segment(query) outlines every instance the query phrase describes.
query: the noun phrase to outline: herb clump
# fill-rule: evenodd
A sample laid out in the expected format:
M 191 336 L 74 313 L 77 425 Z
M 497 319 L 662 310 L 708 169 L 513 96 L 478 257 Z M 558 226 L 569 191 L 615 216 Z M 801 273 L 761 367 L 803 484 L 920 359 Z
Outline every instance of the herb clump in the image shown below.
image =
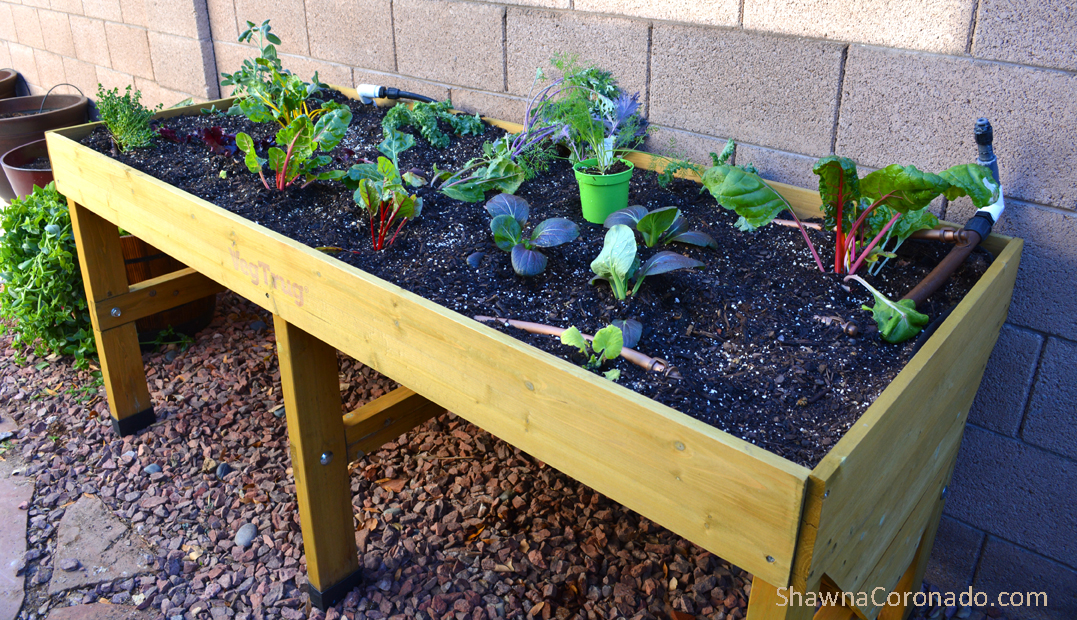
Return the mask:
M 132 94 L 132 86 L 127 86 L 125 95 L 120 95 L 117 87 L 107 92 L 99 83 L 96 104 L 99 116 L 106 126 L 116 147 L 121 151 L 127 151 L 134 148 L 143 148 L 152 145 L 156 133 L 150 125 L 153 115 L 163 107 L 160 103 L 155 109 L 149 109 L 141 104 L 141 93 L 136 89 Z

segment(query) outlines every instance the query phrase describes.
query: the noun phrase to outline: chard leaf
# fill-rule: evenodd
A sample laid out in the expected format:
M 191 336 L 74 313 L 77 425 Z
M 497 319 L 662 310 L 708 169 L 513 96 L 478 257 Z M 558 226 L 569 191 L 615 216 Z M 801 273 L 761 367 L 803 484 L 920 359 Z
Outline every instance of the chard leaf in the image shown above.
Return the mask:
M 675 207 L 664 207 L 650 212 L 640 219 L 636 226 L 637 230 L 641 233 L 642 239 L 647 247 L 652 247 L 658 243 L 661 237 L 680 215 L 680 211 Z
M 494 237 L 495 243 L 499 249 L 509 252 L 517 245 L 521 244 L 522 240 L 522 231 L 519 222 L 510 215 L 502 214 L 493 218 L 490 223 L 490 227 Z
M 580 331 L 575 326 L 571 326 L 563 332 L 560 338 L 562 344 L 574 347 L 580 351 L 580 353 L 586 356 L 588 354 L 589 348 L 587 342 L 583 337 Z
M 402 175 L 402 180 L 410 186 L 413 187 L 420 187 L 426 185 L 427 181 L 421 176 L 415 174 L 409 171 Z
M 511 260 L 514 271 L 520 276 L 529 277 L 537 275 L 545 269 L 547 262 L 547 257 L 535 250 L 527 249 L 524 245 L 520 244 L 511 248 Z
M 923 172 L 912 166 L 902 166 L 894 164 L 868 174 L 860 182 L 861 195 L 873 202 L 879 202 L 898 212 L 904 213 L 924 208 L 951 185 L 939 175 Z
M 236 136 L 236 144 L 245 154 L 245 163 L 251 173 L 259 173 L 267 160 L 258 156 L 251 136 L 243 132 L 239 132 Z
M 473 203 L 483 201 L 485 192 L 482 184 L 474 182 L 462 182 L 446 187 L 442 187 L 438 190 L 451 199 L 459 200 L 464 202 Z
M 416 144 L 413 136 L 395 129 L 384 129 L 385 138 L 378 146 L 379 151 L 385 155 L 396 164 L 398 160 L 399 155 Z
M 305 160 L 310 157 L 314 149 L 312 142 L 312 128 L 309 117 L 300 115 L 276 133 L 276 143 L 284 149 L 291 149 L 291 160 Z
M 401 181 L 397 166 L 390 160 L 384 157 L 379 156 L 377 162 L 377 173 L 381 179 L 391 183 L 399 184 Z
M 319 173 L 310 177 L 310 179 L 317 180 L 339 180 L 345 175 L 345 171 L 337 170 L 332 170 Z
M 724 208 L 733 210 L 744 219 L 745 223 L 754 229 L 770 223 L 781 211 L 791 208 L 785 199 L 756 174 L 747 172 L 735 166 L 719 165 L 709 169 L 704 173 L 702 181 L 704 186 Z
M 608 325 L 597 332 L 594 336 L 591 345 L 593 352 L 601 358 L 608 360 L 616 359 L 620 354 L 623 347 L 623 336 L 620 328 L 614 325 Z
M 849 207 L 850 203 L 857 204 L 860 199 L 860 183 L 855 162 L 847 157 L 829 156 L 817 161 L 812 170 L 819 177 L 819 189 L 824 215 L 824 227 L 829 231 L 837 226 L 837 213 L 839 200 L 843 209 L 842 221 L 842 230 L 848 230 L 855 221 L 855 210 Z
M 513 194 L 525 180 L 525 173 L 522 167 L 508 157 L 501 157 L 492 162 L 487 168 L 485 182 L 489 185 L 489 189 L 498 189 L 505 193 Z
M 929 321 L 929 317 L 916 311 L 915 304 L 912 300 L 904 299 L 897 302 L 893 302 L 857 275 L 848 275 L 844 280 L 856 280 L 871 292 L 875 299 L 876 303 L 875 307 L 862 306 L 864 310 L 871 311 L 879 329 L 882 339 L 891 343 L 901 343 L 917 335 Z
M 313 128 L 311 140 L 321 150 L 328 151 L 336 147 L 343 138 L 352 118 L 350 109 L 334 102 L 330 102 L 322 107 L 327 111 L 322 114 Z
M 359 181 L 366 179 L 372 181 L 376 181 L 380 180 L 381 176 L 378 171 L 377 165 L 372 163 L 354 164 L 341 180 L 348 189 L 355 190 L 358 186 Z
M 621 329 L 624 347 L 633 348 L 637 345 L 642 336 L 643 328 L 642 324 L 638 321 L 633 319 L 622 320 L 618 319 L 611 322 L 611 324 Z
M 579 228 L 575 223 L 564 218 L 549 218 L 536 226 L 531 236 L 531 244 L 540 247 L 553 247 L 575 239 L 579 236 Z
M 950 187 L 944 193 L 947 198 L 952 200 L 965 195 L 969 196 L 975 206 L 981 208 L 991 205 L 999 200 L 1000 186 L 994 179 L 990 170 L 983 166 L 975 164 L 964 164 L 952 167 L 939 173 L 940 177 L 950 183 Z
M 286 155 L 284 151 L 276 147 L 270 147 L 267 154 L 268 156 L 269 167 L 275 171 L 280 171 L 285 165 L 285 159 Z
M 925 209 L 913 211 L 905 214 L 897 220 L 891 229 L 890 237 L 897 240 L 898 247 L 914 233 L 919 230 L 931 229 L 937 226 L 939 222 L 936 216 Z M 887 219 L 883 222 L 883 226 L 888 221 L 893 214 L 889 212 Z
M 409 195 L 405 192 L 394 194 L 394 199 L 397 203 L 397 207 L 396 216 L 405 218 L 412 219 L 420 217 L 422 206 L 422 199 L 414 195 Z
M 696 231 L 691 231 L 678 234 L 668 239 L 669 242 L 674 242 L 687 244 L 714 249 L 718 248 L 716 241 L 708 234 Z
M 521 227 L 527 222 L 529 215 L 529 206 L 526 200 L 511 194 L 502 193 L 493 197 L 486 203 L 485 208 L 492 217 L 496 217 L 500 215 L 509 215 L 516 219 Z
M 609 281 L 617 299 L 625 299 L 627 292 L 627 280 L 632 274 L 636 261 L 636 243 L 634 234 L 631 229 L 624 225 L 615 225 L 605 235 L 603 247 L 599 255 L 591 264 L 591 269 L 598 277 Z
M 354 201 L 368 212 L 372 216 L 377 213 L 381 200 L 380 193 L 373 182 L 367 179 L 362 179 L 359 184 L 353 195 Z
M 609 215 L 603 223 L 604 227 L 609 228 L 619 224 L 626 225 L 634 229 L 638 223 L 648 212 L 645 207 L 637 205 L 633 205 L 617 211 Z
M 616 381 L 620 379 L 621 375 L 621 371 L 618 369 L 611 369 L 603 373 L 603 376 L 607 379 L 611 381 Z

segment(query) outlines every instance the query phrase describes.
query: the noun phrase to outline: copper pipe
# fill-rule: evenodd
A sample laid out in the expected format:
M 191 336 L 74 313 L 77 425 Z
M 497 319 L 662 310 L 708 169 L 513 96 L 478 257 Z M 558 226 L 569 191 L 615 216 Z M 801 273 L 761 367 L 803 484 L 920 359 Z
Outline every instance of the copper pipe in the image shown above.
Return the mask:
M 667 361 L 660 358 L 653 358 L 633 349 L 622 347 L 620 355 L 630 362 L 648 371 L 662 373 L 675 378 L 680 378 L 680 376 Z M 543 324 L 489 316 L 477 315 L 474 319 L 481 322 L 497 322 L 523 330 L 530 333 L 548 335 L 560 337 L 567 329 Z M 585 339 L 589 341 L 593 340 L 593 336 L 586 334 L 582 334 Z
M 958 243 L 947 255 L 921 282 L 901 299 L 912 299 L 916 306 L 920 306 L 928 297 L 941 287 L 952 274 L 965 260 L 977 246 L 981 240 L 980 234 L 975 231 L 966 229 L 958 232 L 962 232 L 968 241 L 964 243 Z
M 924 240 L 928 240 L 939 241 L 949 243 L 962 243 L 967 241 L 968 237 L 967 231 L 946 227 L 944 228 L 920 230 L 913 233 L 910 238 Z M 776 219 L 772 222 L 782 226 L 794 228 L 797 227 L 797 223 L 791 220 Z M 823 227 L 821 224 L 813 222 L 802 222 L 805 228 L 822 231 Z

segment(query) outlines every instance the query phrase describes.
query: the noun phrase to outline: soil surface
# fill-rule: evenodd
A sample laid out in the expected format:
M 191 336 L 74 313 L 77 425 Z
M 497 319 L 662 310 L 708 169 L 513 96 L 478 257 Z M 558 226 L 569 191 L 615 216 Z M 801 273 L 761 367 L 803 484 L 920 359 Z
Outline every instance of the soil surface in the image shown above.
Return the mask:
M 41 157 L 38 157 L 33 160 L 17 167 L 21 169 L 44 170 L 51 170 L 51 164 L 50 160 L 46 155 Z
M 23 111 L 4 113 L 0 113 L 0 120 L 15 118 L 47 113 L 56 110 L 52 108 L 45 108 L 41 110 L 35 110 Z
M 422 217 L 405 225 L 393 245 L 380 252 L 371 249 L 369 225 L 342 184 L 317 182 L 307 187 L 268 191 L 235 154 L 214 153 L 200 140 L 182 144 L 163 139 L 153 148 L 114 154 L 105 129 L 99 129 L 82 142 L 129 165 L 309 246 L 344 248 L 333 256 L 467 316 L 488 315 L 544 323 L 593 333 L 615 319 L 636 319 L 645 327 L 637 350 L 670 361 L 681 378 L 649 372 L 619 360 L 611 366 L 621 369 L 620 384 L 797 463 L 813 467 L 875 399 L 912 356 L 915 342 L 894 345 L 881 342 L 863 303 L 874 303 L 866 290 L 845 290 L 836 275 L 819 273 L 798 230 L 773 225 L 750 234 L 735 229 L 736 214 L 721 208 L 697 184 L 680 180 L 663 189 L 652 171 L 635 171 L 628 201 L 652 209 L 671 205 L 680 208 L 692 228 L 715 237 L 719 251 L 684 246 L 639 248 L 642 260 L 661 250 L 673 250 L 704 262 L 705 269 L 648 277 L 637 296 L 619 303 L 605 284 L 589 285 L 591 263 L 602 247 L 605 230 L 582 219 L 576 182 L 569 163 L 554 159 L 549 171 L 524 184 L 517 193 L 531 204 L 530 227 L 549 217 L 567 217 L 580 225 L 580 239 L 543 251 L 550 260 L 544 273 L 530 279 L 514 275 L 508 254 L 495 248 L 483 205 L 454 201 L 426 186 L 414 190 L 424 201 Z M 946 244 L 910 242 L 872 284 L 896 300 L 912 288 L 950 248 Z M 490 127 L 484 136 L 459 136 L 445 150 L 434 149 L 415 132 L 417 145 L 400 156 L 400 169 L 429 178 L 433 166 L 454 170 L 502 132 Z M 354 119 L 343 141 L 333 153 L 338 168 L 379 157 L 384 110 L 350 101 Z M 165 119 L 161 126 L 181 137 L 214 126 L 229 134 L 244 130 L 257 139 L 273 139 L 276 124 L 253 125 L 245 117 L 212 114 Z M 920 310 L 934 318 L 943 314 L 963 297 L 987 267 L 991 256 L 980 251 Z M 503 327 L 503 331 L 555 355 L 580 363 L 560 340 Z M 832 234 L 811 232 L 824 264 L 833 264 Z M 857 323 L 859 336 L 847 337 L 841 322 Z

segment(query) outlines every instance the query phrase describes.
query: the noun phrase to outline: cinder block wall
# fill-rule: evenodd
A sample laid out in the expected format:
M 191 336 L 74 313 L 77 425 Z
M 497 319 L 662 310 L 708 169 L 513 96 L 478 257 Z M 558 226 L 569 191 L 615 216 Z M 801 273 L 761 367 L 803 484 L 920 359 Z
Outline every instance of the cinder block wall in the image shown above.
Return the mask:
M 0 0 L 0 66 L 19 68 L 36 92 L 63 80 L 92 91 L 98 80 L 108 86 L 135 83 L 152 103 L 217 97 L 219 71 L 233 72 L 252 49 L 235 41 L 247 21 L 272 20 L 286 67 L 333 84 L 379 83 L 451 100 L 460 109 L 519 120 L 535 71 L 557 52 L 575 53 L 616 73 L 625 87 L 639 93 L 657 130 L 651 146 L 676 149 L 702 162 L 730 136 L 738 141 L 737 162 L 752 162 L 769 178 L 812 187 L 811 163 L 830 152 L 852 157 L 868 169 L 901 162 L 934 171 L 975 158 L 972 125 L 979 115 L 992 119 L 1008 209 L 998 231 L 1027 239 L 1013 305 L 972 413 L 928 577 L 944 590 L 1048 591 L 1051 608 L 1010 610 L 1010 618 L 1077 618 L 1077 382 L 1070 377 L 1077 355 L 1077 314 L 1070 305 L 1077 282 L 1077 160 L 1077 14 L 1068 0 L 865 0 L 854 5 L 836 0 L 527 0 L 492 2 L 429 0 L 131 0 Z M 953 221 L 963 221 L 972 213 L 968 202 L 940 203 L 936 210 Z

